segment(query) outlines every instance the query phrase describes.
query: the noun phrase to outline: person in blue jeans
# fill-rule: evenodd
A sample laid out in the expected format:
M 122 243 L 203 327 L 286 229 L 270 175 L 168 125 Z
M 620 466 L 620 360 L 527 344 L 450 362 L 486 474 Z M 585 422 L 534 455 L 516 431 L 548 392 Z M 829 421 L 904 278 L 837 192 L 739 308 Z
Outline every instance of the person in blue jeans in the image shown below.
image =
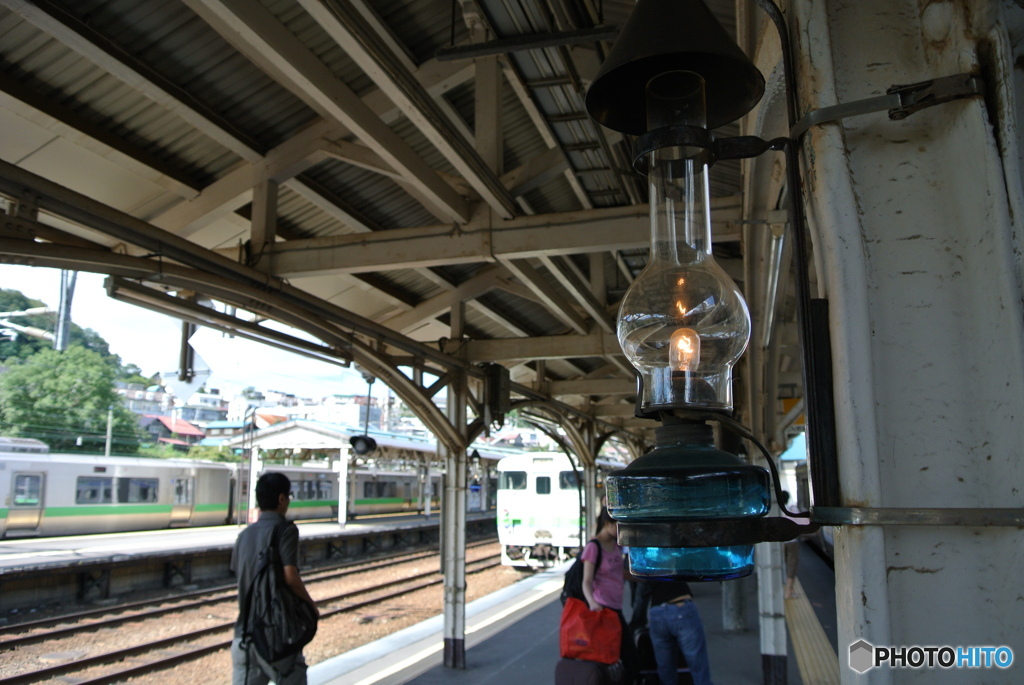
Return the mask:
M 712 685 L 705 635 L 700 615 L 692 599 L 688 585 L 682 581 L 651 581 L 648 585 L 650 592 L 650 607 L 648 611 L 649 634 L 654 652 L 661 685 L 676 685 L 678 681 L 676 651 L 677 646 L 685 657 L 695 685 Z

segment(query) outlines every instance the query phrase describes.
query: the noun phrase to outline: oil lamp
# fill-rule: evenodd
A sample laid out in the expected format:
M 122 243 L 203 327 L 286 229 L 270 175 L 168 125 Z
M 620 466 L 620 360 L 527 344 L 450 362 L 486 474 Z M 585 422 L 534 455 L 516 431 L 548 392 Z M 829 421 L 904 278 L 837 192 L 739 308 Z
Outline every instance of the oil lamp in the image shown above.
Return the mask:
M 712 256 L 708 171 L 713 147 L 708 129 L 734 120 L 751 109 L 763 92 L 764 80 L 700 0 L 640 0 L 588 93 L 587 106 L 591 116 L 608 127 L 638 136 L 635 166 L 648 175 L 651 222 L 650 261 L 621 300 L 616 334 L 625 354 L 638 373 L 638 415 L 661 420 L 654 449 L 606 479 L 609 512 L 619 525 L 619 542 L 629 546 L 630 569 L 635 576 L 717 580 L 747 576 L 753 569 L 753 543 L 760 534 L 744 525 L 769 513 L 769 473 L 715 447 L 709 419 L 732 416 L 732 369 L 750 339 L 750 316 L 740 291 Z M 705 90 L 707 79 L 729 79 L 730 89 L 709 97 Z

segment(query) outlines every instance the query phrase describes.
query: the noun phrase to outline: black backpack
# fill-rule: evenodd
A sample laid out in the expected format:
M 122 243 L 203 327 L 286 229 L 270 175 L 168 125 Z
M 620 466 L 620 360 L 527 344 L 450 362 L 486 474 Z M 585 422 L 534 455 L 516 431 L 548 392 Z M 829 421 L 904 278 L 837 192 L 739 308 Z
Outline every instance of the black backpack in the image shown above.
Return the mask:
M 295 524 L 285 523 L 274 526 L 268 546 L 260 552 L 257 558 L 257 568 L 243 605 L 244 609 L 242 645 L 252 645 L 258 658 L 269 664 L 299 652 L 313 639 L 317 630 L 318 618 L 316 613 L 306 601 L 296 596 L 286 585 L 278 544 L 279 531 L 283 526 Z
M 581 557 L 583 551 L 582 549 L 573 564 L 566 572 L 563 587 L 560 598 L 563 606 L 566 602 L 570 597 L 586 602 L 585 596 L 583 592 L 583 575 L 584 563 Z M 597 544 L 597 559 L 595 564 L 598 569 L 600 567 L 602 556 L 602 548 L 600 542 L 595 539 L 588 541 L 588 545 L 592 542 Z

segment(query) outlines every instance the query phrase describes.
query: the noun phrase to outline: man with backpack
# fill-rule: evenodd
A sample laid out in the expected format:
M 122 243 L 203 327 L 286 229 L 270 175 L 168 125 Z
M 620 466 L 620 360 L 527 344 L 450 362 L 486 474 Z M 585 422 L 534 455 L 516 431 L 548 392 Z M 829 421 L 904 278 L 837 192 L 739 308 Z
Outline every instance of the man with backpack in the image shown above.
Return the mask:
M 295 525 L 284 518 L 290 503 L 290 480 L 283 473 L 269 472 L 261 475 L 256 484 L 256 498 L 260 511 L 259 519 L 241 532 L 236 541 L 231 562 L 231 569 L 237 576 L 240 613 L 231 650 L 233 668 L 232 685 L 265 685 L 272 679 L 279 685 L 305 685 L 307 667 L 300 648 L 286 657 L 269 662 L 259 654 L 248 632 L 247 624 L 252 604 L 252 592 L 268 549 L 272 546 L 276 547 L 275 561 L 280 560 L 284 587 L 301 600 L 307 602 L 312 608 L 313 615 L 319 615 L 315 603 L 306 590 L 298 569 L 298 531 Z

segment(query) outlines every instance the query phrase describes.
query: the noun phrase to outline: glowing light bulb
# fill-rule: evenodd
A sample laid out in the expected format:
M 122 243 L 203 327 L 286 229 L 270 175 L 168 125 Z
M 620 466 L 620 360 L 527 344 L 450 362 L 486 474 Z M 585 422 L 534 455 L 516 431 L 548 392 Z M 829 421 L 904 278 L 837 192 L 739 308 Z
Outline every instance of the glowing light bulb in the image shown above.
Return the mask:
M 700 356 L 700 339 L 696 332 L 689 328 L 681 328 L 672 333 L 669 349 L 671 368 L 677 371 L 689 372 L 695 370 Z

